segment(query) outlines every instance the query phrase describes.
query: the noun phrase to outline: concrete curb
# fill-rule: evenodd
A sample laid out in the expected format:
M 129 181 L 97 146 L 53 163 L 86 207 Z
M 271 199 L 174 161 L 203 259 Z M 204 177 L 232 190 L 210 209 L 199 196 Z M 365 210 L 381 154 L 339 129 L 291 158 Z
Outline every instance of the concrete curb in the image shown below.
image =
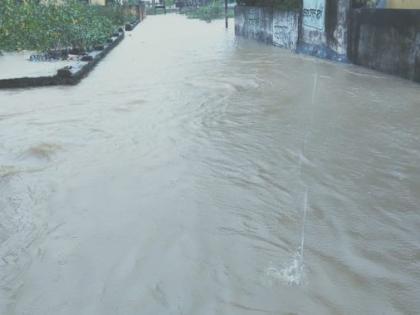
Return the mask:
M 119 35 L 112 42 L 105 45 L 103 50 L 94 50 L 87 55 L 92 59 L 85 64 L 70 68 L 66 67 L 59 69 L 56 74 L 51 76 L 31 77 L 26 77 L 6 79 L 0 79 L 0 89 L 11 89 L 33 87 L 35 87 L 65 85 L 74 85 L 80 82 L 85 77 L 86 77 L 93 68 L 114 48 L 125 38 L 125 32 L 119 32 Z M 133 30 L 141 21 L 137 21 L 131 24 Z
M 134 29 L 140 22 L 140 20 L 138 20 L 132 23 L 127 23 L 125 26 L 125 31 L 130 31 L 134 30 Z

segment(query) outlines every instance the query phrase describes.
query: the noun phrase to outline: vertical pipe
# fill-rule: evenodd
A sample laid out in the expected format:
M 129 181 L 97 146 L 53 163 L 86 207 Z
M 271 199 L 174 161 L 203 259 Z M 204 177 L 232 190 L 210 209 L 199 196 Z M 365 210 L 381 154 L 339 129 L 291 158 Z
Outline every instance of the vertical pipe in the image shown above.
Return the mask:
M 228 27 L 228 0 L 225 0 L 225 26 L 227 30 Z

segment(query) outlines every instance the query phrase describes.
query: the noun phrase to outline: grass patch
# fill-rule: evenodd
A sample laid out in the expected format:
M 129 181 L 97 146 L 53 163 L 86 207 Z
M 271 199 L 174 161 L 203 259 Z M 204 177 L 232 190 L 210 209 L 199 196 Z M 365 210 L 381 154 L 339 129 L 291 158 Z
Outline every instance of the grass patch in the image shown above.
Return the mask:
M 215 19 L 220 19 L 225 17 L 224 2 L 215 0 L 207 5 L 196 8 L 184 8 L 182 12 L 189 18 L 194 19 L 198 19 L 210 22 Z M 234 17 L 234 12 L 232 8 L 228 8 L 228 17 Z
M 69 48 L 88 49 L 96 45 L 104 44 L 120 25 L 136 18 L 128 13 L 122 5 L 103 6 L 93 6 L 74 0 L 68 0 L 61 4 L 54 3 L 41 4 L 36 0 L 0 0 L 0 50 L 7 51 L 32 50 L 44 52 Z

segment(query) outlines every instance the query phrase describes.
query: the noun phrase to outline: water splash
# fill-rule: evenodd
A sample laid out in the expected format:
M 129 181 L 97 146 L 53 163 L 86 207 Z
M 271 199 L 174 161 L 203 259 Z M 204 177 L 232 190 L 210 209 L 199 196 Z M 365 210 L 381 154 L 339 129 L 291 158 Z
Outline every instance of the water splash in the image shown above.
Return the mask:
M 266 274 L 270 279 L 282 282 L 292 286 L 298 286 L 304 283 L 305 276 L 304 263 L 301 249 L 300 248 L 296 254 L 293 257 L 290 262 L 279 269 L 273 266 L 267 267 Z
M 305 233 L 305 230 L 306 220 L 308 208 L 308 190 L 306 186 L 305 195 L 304 193 L 303 212 L 301 239 L 301 242 L 299 252 L 300 250 L 300 256 L 302 261 L 302 265 L 303 265 L 304 253 Z
M 297 252 L 289 264 L 279 270 L 274 267 L 269 267 L 266 272 L 267 276 L 281 280 L 291 285 L 301 285 L 304 277 L 304 256 L 305 234 L 306 219 L 309 205 L 308 196 L 308 188 L 302 177 L 303 173 L 303 165 L 304 159 L 306 160 L 305 154 L 309 132 L 309 128 L 306 128 L 305 131 L 298 163 L 299 171 L 299 178 L 304 186 L 304 192 L 302 210 L 302 222 L 300 244 Z M 311 105 L 315 105 L 315 100 L 318 83 L 318 74 L 314 74 L 314 79 L 311 97 Z M 312 125 L 313 117 L 313 110 L 312 113 L 309 125 Z
M 300 285 L 303 283 L 305 273 L 304 266 L 304 256 L 305 234 L 305 230 L 306 220 L 309 202 L 308 201 L 308 190 L 306 186 L 303 201 L 303 212 L 302 221 L 301 238 L 300 245 L 297 252 L 289 263 L 280 270 L 272 266 L 268 268 L 265 274 L 271 278 L 277 279 L 290 285 Z

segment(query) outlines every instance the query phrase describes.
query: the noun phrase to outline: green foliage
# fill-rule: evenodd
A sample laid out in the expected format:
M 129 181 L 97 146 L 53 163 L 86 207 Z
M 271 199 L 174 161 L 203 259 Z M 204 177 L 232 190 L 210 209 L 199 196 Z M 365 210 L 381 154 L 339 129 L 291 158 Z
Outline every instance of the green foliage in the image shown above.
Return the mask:
M 94 6 L 90 6 L 75 0 L 71 0 L 59 5 L 53 3 L 47 4 L 39 4 L 37 0 L 26 0 L 18 2 L 15 0 L 0 0 L 0 50 L 8 51 L 19 50 L 29 50 L 44 51 L 68 48 L 76 48 L 85 49 L 105 42 L 115 30 L 118 25 L 122 25 L 129 18 L 124 13 L 122 6 L 110 6 L 106 7 Z
M 221 1 L 216 0 L 207 5 L 185 11 L 186 14 L 189 18 L 205 20 L 206 21 L 210 21 L 215 19 L 224 18 L 225 14 L 223 3 L 221 3 Z M 233 17 L 233 12 L 230 8 L 228 11 L 228 17 Z
M 167 8 L 168 8 L 172 7 L 175 3 L 175 0 L 165 0 L 165 4 Z
M 302 0 L 238 0 L 238 5 L 257 6 L 264 6 L 271 7 L 283 10 L 297 10 L 301 8 L 302 8 Z

